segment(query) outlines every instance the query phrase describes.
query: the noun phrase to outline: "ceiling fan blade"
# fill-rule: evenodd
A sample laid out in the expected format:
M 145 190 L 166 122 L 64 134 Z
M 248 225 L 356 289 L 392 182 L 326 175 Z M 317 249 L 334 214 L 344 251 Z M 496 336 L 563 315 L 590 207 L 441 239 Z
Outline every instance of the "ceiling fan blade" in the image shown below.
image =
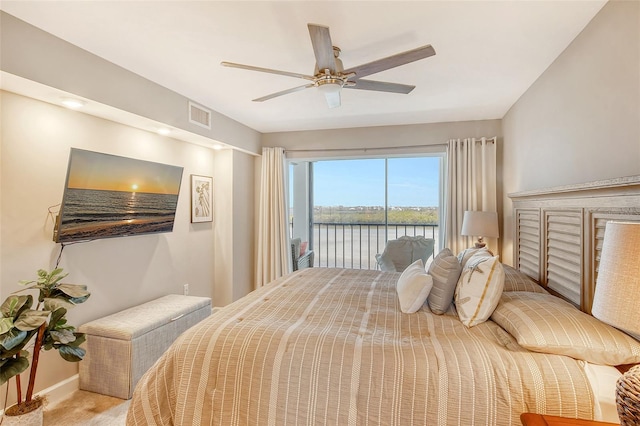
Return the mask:
M 435 51 L 431 45 L 426 45 L 421 47 L 384 58 L 368 63 L 357 66 L 343 71 L 344 74 L 355 73 L 357 79 L 389 69 L 429 57 L 435 55 Z
M 330 69 L 331 73 L 335 73 L 335 60 L 332 43 L 329 31 L 329 27 L 313 24 L 308 24 L 308 28 L 319 72 L 321 72 L 326 69 Z
M 329 108 L 335 108 L 341 106 L 341 98 L 340 91 L 336 91 L 334 92 L 325 92 L 325 97 L 327 104 Z
M 416 86 L 410 85 L 401 84 L 386 82 L 377 81 L 369 80 L 359 79 L 352 82 L 357 83 L 353 86 L 342 86 L 346 89 L 354 89 L 365 90 L 380 91 L 385 92 L 406 94 L 410 93 Z
M 273 98 L 303 90 L 307 88 L 315 87 L 314 86 L 314 84 L 309 84 L 300 86 L 288 89 L 274 93 L 258 98 L 252 100 L 255 102 L 260 102 L 268 100 Z
M 258 67 L 247 65 L 228 62 L 221 62 L 221 65 L 228 67 L 240 68 L 243 69 L 268 73 L 287 76 L 292 77 L 305 79 L 314 81 L 316 77 L 312 76 L 290 72 L 271 69 Z

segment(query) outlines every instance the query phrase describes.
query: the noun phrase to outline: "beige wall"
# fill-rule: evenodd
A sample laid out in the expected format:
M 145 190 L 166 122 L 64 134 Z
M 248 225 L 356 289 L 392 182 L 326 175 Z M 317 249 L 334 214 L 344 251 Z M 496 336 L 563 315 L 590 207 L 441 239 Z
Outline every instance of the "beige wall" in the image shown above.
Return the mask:
M 503 259 L 508 262 L 512 261 L 513 246 L 512 205 L 507 195 L 512 192 L 640 174 L 640 3 L 636 1 L 609 1 L 584 30 L 515 104 L 503 119 L 504 149 L 502 162 L 504 166 L 504 224 Z
M 253 286 L 253 269 L 246 266 L 253 259 L 229 254 L 226 247 L 234 247 L 236 254 L 245 251 L 252 254 L 253 222 L 253 187 L 241 182 L 253 182 L 254 156 L 230 150 L 216 151 L 134 128 L 8 92 L 2 91 L 0 95 L 1 115 L 0 224 L 0 300 L 19 288 L 17 280 L 34 278 L 38 268 L 52 269 L 62 247 L 52 241 L 53 223 L 47 209 L 61 202 L 67 168 L 69 149 L 73 147 L 180 166 L 184 169 L 174 231 L 170 233 L 107 239 L 65 246 L 59 265 L 69 272 L 68 282 L 87 285 L 92 294 L 89 300 L 68 313 L 70 322 L 75 325 L 133 306 L 166 294 L 183 292 L 183 284 L 189 283 L 191 295 L 212 297 L 215 305 L 222 305 L 247 293 Z M 190 174 L 214 176 L 214 223 L 190 223 Z M 44 353 L 37 385 L 38 390 L 47 387 L 77 373 L 77 365 L 62 361 L 56 353 Z M 231 275 L 233 297 L 229 298 L 214 286 L 217 271 L 214 267 L 220 264 L 237 273 Z M 228 235 L 220 235 L 220 230 L 231 230 Z M 219 249 L 223 262 L 216 261 Z M 228 184 L 234 193 L 226 195 Z
M 444 147 L 439 145 L 445 144 L 450 138 L 489 137 L 497 136 L 500 140 L 502 133 L 501 120 L 483 120 L 475 121 L 406 125 L 309 131 L 270 133 L 262 134 L 262 146 L 278 146 L 283 147 L 287 150 L 305 150 L 301 152 L 287 152 L 287 158 L 311 158 L 363 155 L 362 147 L 370 150 L 364 154 L 373 155 L 426 152 L 436 150 L 443 151 Z M 413 149 L 399 149 L 394 147 L 403 147 L 416 145 L 437 145 L 431 149 L 423 147 Z M 392 147 L 391 149 L 380 149 L 380 148 Z M 343 151 L 348 148 L 354 151 Z M 335 148 L 341 151 L 330 151 Z
M 259 192 L 258 187 L 254 186 L 255 176 L 254 156 L 233 150 L 233 189 L 234 199 L 232 209 L 233 213 L 232 234 L 234 273 L 232 283 L 233 290 L 232 301 L 237 300 L 255 289 L 255 266 L 254 247 L 256 243 L 257 228 L 255 228 L 255 217 L 257 216 L 258 206 L 254 201 L 255 192 Z
M 257 206 L 255 198 L 254 156 L 231 150 L 220 151 L 216 156 L 214 177 L 216 193 L 215 220 L 217 224 L 225 224 L 215 228 L 215 275 L 214 286 L 216 297 L 214 306 L 223 306 L 232 302 L 247 294 L 255 288 L 254 248 L 255 242 L 255 217 L 257 213 Z

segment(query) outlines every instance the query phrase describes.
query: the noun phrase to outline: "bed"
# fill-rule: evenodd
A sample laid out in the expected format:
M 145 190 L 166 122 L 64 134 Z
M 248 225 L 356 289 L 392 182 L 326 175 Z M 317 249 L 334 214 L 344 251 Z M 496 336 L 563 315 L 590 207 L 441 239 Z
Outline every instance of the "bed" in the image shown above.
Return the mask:
M 486 319 L 467 327 L 453 304 L 438 315 L 429 300 L 412 313 L 402 312 L 397 291 L 403 275 L 393 272 L 320 268 L 304 269 L 277 280 L 226 307 L 182 335 L 138 383 L 127 417 L 127 425 L 281 425 L 285 424 L 410 425 L 517 425 L 523 411 L 570 417 L 610 420 L 615 413 L 612 390 L 617 374 L 613 365 L 640 362 L 640 343 L 574 307 L 571 303 L 549 294 L 548 280 L 535 280 L 523 272 L 497 262 L 503 278 L 496 307 L 491 309 Z M 534 209 L 530 193 L 526 198 L 528 213 Z M 627 208 L 620 214 L 636 214 L 634 208 Z M 586 280 L 580 278 L 581 288 L 590 288 Z M 471 275 L 476 268 L 460 268 Z M 517 266 L 521 249 L 514 252 Z

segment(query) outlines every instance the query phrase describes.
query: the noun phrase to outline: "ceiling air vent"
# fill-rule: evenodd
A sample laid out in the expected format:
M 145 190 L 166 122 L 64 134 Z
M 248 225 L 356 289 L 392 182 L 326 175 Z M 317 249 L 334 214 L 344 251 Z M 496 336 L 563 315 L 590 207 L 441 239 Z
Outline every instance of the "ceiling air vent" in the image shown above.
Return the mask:
M 189 104 L 189 122 L 200 126 L 211 130 L 211 111 L 201 106 L 190 101 Z

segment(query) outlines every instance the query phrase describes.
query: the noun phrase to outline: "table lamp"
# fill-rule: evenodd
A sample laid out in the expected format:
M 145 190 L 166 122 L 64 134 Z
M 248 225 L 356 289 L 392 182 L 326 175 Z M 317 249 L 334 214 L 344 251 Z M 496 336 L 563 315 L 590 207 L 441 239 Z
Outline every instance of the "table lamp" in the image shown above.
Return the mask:
M 640 340 L 640 223 L 620 222 L 609 221 L 606 225 L 592 309 L 593 316 L 623 331 Z M 640 367 L 633 367 L 622 376 L 617 381 L 616 396 L 618 414 L 622 425 L 640 425 Z
M 461 236 L 474 236 L 478 238 L 477 242 L 475 244 L 475 248 L 481 248 L 486 246 L 486 244 L 483 240 L 484 237 L 495 238 L 499 237 L 498 220 L 497 212 L 471 211 L 465 211 L 463 221 L 461 232 Z

